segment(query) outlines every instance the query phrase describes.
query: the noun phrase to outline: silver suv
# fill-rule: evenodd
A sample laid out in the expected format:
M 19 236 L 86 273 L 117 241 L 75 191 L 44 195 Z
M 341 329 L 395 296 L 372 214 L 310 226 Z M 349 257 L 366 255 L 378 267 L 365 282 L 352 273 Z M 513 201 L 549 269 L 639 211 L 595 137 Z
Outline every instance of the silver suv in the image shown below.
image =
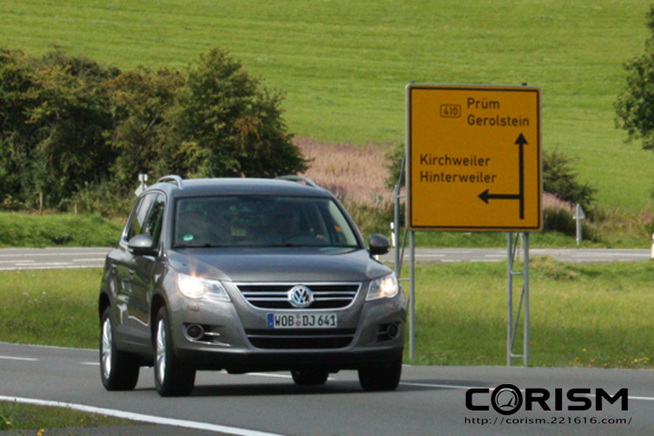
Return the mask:
M 289 370 L 296 385 L 324 385 L 330 373 L 355 368 L 364 390 L 394 390 L 401 377 L 406 305 L 404 295 L 393 272 L 372 257 L 390 250 L 387 237 L 371 234 L 368 250 L 354 222 L 334 196 L 308 179 L 291 176 L 280 179 L 184 179 L 168 175 L 139 195 L 117 245 L 107 256 L 99 298 L 101 333 L 100 356 L 102 383 L 107 390 L 131 390 L 136 386 L 141 366 L 154 366 L 156 389 L 161 396 L 188 395 L 193 391 L 196 370 L 225 370 L 230 373 Z

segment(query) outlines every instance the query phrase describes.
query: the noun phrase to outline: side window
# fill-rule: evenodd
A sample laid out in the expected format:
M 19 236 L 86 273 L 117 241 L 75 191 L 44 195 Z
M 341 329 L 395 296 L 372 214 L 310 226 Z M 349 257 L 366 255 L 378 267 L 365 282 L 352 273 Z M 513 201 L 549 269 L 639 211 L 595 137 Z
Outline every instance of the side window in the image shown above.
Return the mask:
M 158 247 L 159 243 L 165 206 L 165 194 L 159 193 L 154 200 L 149 213 L 142 229 L 141 233 L 149 234 L 152 238 L 154 242 L 154 248 Z
M 128 241 L 133 237 L 137 235 L 142 234 L 148 212 L 157 194 L 155 193 L 144 195 L 135 206 L 127 226 L 126 239 Z

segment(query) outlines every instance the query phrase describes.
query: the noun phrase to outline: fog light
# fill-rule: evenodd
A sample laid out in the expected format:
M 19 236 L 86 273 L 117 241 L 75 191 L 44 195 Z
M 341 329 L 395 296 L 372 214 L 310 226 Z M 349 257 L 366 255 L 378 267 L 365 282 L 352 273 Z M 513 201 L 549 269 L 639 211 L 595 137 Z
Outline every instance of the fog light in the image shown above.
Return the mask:
M 189 326 L 188 326 L 186 330 L 188 337 L 194 340 L 200 340 L 204 335 L 204 328 L 200 325 L 194 324 Z
M 386 333 L 389 338 L 394 339 L 398 336 L 399 332 L 399 325 L 396 323 L 392 323 L 394 324 L 389 324 L 387 328 Z

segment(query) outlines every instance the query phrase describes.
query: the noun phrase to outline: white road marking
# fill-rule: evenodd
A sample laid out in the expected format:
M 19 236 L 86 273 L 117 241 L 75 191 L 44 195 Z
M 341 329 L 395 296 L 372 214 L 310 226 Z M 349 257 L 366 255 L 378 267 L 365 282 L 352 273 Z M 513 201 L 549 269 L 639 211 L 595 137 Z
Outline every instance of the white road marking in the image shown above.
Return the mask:
M 33 257 L 56 256 L 62 255 L 73 256 L 105 255 L 109 252 L 109 248 L 105 251 L 73 252 L 68 252 L 64 251 L 58 252 L 53 251 L 38 253 L 33 252 L 27 253 L 20 253 L 0 254 L 0 258 L 3 257 Z
M 399 383 L 402 385 L 408 386 L 425 387 L 435 388 L 448 389 L 454 389 L 463 390 L 481 388 L 488 388 L 486 387 L 474 386 L 452 385 L 443 384 L 425 383 L 401 382 Z
M 38 361 L 41 359 L 35 358 L 29 358 L 10 356 L 0 356 L 0 359 L 4 360 L 8 360 L 27 361 Z
M 0 267 L 0 271 L 7 271 L 28 270 L 42 270 L 53 269 L 52 266 L 31 266 L 24 265 L 26 266 L 6 267 Z M 99 268 L 99 266 L 93 265 L 78 265 L 66 264 L 64 265 L 60 265 L 55 269 L 74 269 L 95 268 Z
M 633 396 L 629 396 L 629 399 L 632 400 L 650 401 L 654 401 L 654 397 L 649 397 Z
M 262 377 L 275 378 L 279 378 L 290 379 L 293 377 L 290 375 L 285 374 L 267 373 L 248 373 L 245 375 L 253 376 Z
M 255 372 L 251 373 L 247 373 L 243 375 L 270 378 L 275 378 L 292 379 L 292 375 L 288 374 L 272 373 L 266 373 Z M 329 375 L 328 380 L 329 381 L 333 381 L 337 379 Z

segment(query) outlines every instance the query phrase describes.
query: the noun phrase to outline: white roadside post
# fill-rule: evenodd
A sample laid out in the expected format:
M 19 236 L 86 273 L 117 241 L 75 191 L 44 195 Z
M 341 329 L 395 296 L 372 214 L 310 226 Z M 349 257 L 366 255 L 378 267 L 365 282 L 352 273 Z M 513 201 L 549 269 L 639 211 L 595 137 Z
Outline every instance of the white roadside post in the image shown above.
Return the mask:
M 396 248 L 395 226 L 395 225 L 394 221 L 390 223 L 391 235 L 391 246 L 392 248 Z
M 136 196 L 139 196 L 147 187 L 146 183 L 148 180 L 148 175 L 146 174 L 142 174 L 142 173 L 138 175 L 138 179 L 140 183 L 138 188 L 134 192 Z
M 580 245 L 582 238 L 582 220 L 586 219 L 585 214 L 580 204 L 576 204 L 574 219 L 576 222 L 576 239 L 577 245 Z

